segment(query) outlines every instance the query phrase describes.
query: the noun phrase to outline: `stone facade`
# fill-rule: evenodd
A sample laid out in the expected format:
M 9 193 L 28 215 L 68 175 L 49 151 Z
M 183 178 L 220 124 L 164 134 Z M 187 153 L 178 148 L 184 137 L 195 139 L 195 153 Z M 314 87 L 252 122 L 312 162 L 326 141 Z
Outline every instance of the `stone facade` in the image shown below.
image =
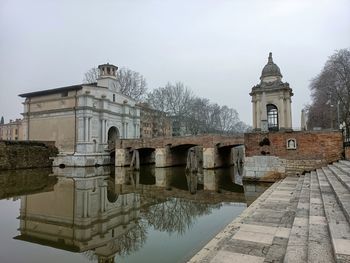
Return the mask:
M 23 134 L 22 121 L 21 119 L 18 119 L 14 120 L 10 120 L 9 123 L 3 124 L 0 123 L 0 140 L 23 140 Z
M 246 150 L 244 179 L 251 179 L 267 181 L 273 181 L 284 176 L 289 175 L 301 174 L 315 169 L 338 160 L 342 159 L 343 153 L 343 144 L 341 132 L 335 131 L 310 131 L 288 132 L 272 132 L 266 133 L 258 132 L 245 134 L 245 144 Z M 292 149 L 288 148 L 287 142 L 291 139 L 295 140 L 297 146 Z
M 24 140 L 46 140 L 55 141 L 60 153 L 54 164 L 58 165 L 63 163 L 67 166 L 79 166 L 94 165 L 98 163 L 86 164 L 87 159 L 85 155 L 101 157 L 98 164 L 104 164 L 109 162 L 109 155 L 106 150 L 113 149 L 117 140 L 120 138 L 127 139 L 140 137 L 140 111 L 133 99 L 120 93 L 120 88 L 116 78 L 116 72 L 118 68 L 109 64 L 99 65 L 100 75 L 96 83 L 78 85 L 23 94 L 19 95 L 25 99 L 24 106 L 23 120 Z
M 269 130 L 292 129 L 291 101 L 291 97 L 293 96 L 292 90 L 287 82 L 282 82 L 282 75 L 278 66 L 272 61 L 272 53 L 269 54 L 268 62 L 263 69 L 259 84 L 253 87 L 250 94 L 252 98 L 253 126 L 254 130 L 268 131 Z
M 56 156 L 58 152 L 56 147 L 54 146 L 54 142 L 49 142 L 19 141 L 0 141 L 0 170 L 18 169 L 29 168 L 33 168 L 52 167 L 52 160 L 49 158 Z

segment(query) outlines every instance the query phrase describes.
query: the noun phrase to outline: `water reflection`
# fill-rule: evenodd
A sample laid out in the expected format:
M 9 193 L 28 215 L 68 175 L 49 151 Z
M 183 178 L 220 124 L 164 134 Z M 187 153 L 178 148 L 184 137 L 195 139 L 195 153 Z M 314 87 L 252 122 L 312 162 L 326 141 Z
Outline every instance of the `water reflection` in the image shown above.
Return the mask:
M 50 246 L 76 252 L 84 252 L 92 249 L 99 262 L 113 262 L 115 253 L 127 254 L 141 246 L 145 240 L 145 229 L 142 225 L 142 221 L 138 221 L 140 210 L 140 198 L 138 193 L 129 193 L 120 195 L 116 198 L 107 198 L 111 196 L 108 192 L 108 177 L 103 176 L 86 177 L 58 177 L 58 182 L 54 187 L 53 191 L 21 197 L 20 220 L 20 235 L 15 238 L 18 239 Z M 90 252 L 89 257 L 93 258 Z
M 126 168 L 102 167 L 53 169 L 53 172 L 46 170 L 42 172 L 26 170 L 25 173 L 15 172 L 0 174 L 0 198 L 6 198 L 20 196 L 19 234 L 15 239 L 83 254 L 89 260 L 100 262 L 114 262 L 117 254 L 119 258 L 134 253 L 143 247 L 149 235 L 150 229 L 178 236 L 184 235 L 195 226 L 199 218 L 211 214 L 215 211 L 220 210 L 224 204 L 237 205 L 237 211 L 242 211 L 247 203 L 251 203 L 267 186 L 243 185 L 239 167 L 235 165 L 228 169 L 205 170 L 201 173 L 185 173 L 185 167 L 159 168 L 152 166 L 145 166 L 139 171 L 133 171 Z
M 15 198 L 20 196 L 25 195 L 41 192 L 51 191 L 58 180 L 54 177 L 50 177 L 51 169 L 27 169 L 25 170 L 20 170 L 0 171 L 0 200 L 6 198 Z

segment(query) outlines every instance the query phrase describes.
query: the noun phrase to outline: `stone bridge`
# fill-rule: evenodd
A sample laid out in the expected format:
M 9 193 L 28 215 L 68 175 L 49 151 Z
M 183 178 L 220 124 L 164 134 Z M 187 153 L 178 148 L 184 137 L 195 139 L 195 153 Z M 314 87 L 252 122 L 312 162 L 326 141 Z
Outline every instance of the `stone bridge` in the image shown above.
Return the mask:
M 188 136 L 180 137 L 164 137 L 145 139 L 123 139 L 116 143 L 115 156 L 115 166 L 129 166 L 133 161 L 134 152 L 137 152 L 140 164 L 146 164 L 155 163 L 155 167 L 166 167 L 182 165 L 186 165 L 188 150 L 193 147 L 197 147 L 197 153 L 204 169 L 212 169 L 220 167 L 232 165 L 235 158 L 236 151 L 234 149 L 244 144 L 244 135 L 240 134 L 227 136 L 223 135 L 208 134 L 206 135 Z

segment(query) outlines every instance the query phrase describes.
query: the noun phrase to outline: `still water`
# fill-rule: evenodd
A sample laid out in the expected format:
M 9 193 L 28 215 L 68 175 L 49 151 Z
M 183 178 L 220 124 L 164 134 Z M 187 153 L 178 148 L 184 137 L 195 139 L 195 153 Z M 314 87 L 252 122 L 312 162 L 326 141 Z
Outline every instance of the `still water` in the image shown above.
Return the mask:
M 144 165 L 138 173 L 128 169 L 111 167 L 71 168 L 48 170 L 25 170 L 0 173 L 0 262 L 48 262 L 52 263 L 67 262 L 185 262 L 207 243 L 215 235 L 237 216 L 269 186 L 261 184 L 242 184 L 241 170 L 232 168 L 205 171 L 199 174 L 185 174 L 185 167 L 167 168 L 156 168 Z

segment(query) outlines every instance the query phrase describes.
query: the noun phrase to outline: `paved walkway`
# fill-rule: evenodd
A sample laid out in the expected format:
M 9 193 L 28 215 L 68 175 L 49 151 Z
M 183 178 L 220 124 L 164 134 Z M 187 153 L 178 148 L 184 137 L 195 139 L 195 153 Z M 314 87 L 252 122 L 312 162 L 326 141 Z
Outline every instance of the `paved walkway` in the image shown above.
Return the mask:
M 350 162 L 346 161 L 339 162 L 299 177 L 288 177 L 274 184 L 267 190 L 237 218 L 232 222 L 191 259 L 191 263 L 199 262 L 203 263 L 208 262 L 242 262 L 246 263 L 275 262 L 350 262 Z

